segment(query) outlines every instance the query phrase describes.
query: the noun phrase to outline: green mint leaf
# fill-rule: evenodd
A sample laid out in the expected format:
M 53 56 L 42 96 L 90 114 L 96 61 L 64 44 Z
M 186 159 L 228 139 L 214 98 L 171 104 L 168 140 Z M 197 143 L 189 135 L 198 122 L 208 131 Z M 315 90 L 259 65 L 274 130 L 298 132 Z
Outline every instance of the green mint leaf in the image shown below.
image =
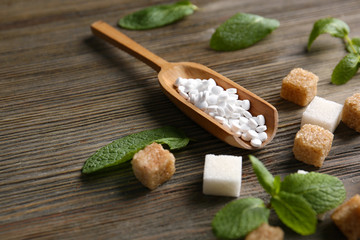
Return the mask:
M 263 223 L 267 222 L 270 214 L 270 210 L 265 207 L 264 203 L 261 199 L 255 198 L 243 198 L 231 202 L 226 205 L 218 212 L 216 214 L 212 222 L 212 226 L 214 234 L 219 238 L 224 239 L 237 239 L 243 237 L 253 230 L 260 226 Z
M 227 21 L 220 25 L 212 36 L 210 42 L 210 47 L 215 50 L 225 51 L 229 51 L 236 50 L 248 47 L 254 44 L 264 38 L 274 30 L 280 26 L 279 21 L 272 19 L 265 18 L 257 15 L 242 13 L 237 13 L 237 14 L 228 19 Z
M 185 137 L 167 137 L 159 139 L 153 141 L 160 144 L 165 144 L 169 146 L 170 150 L 174 150 L 182 148 L 186 146 L 189 142 L 189 138 Z
M 319 35 L 327 33 L 335 37 L 342 38 L 343 38 L 348 35 L 350 31 L 349 27 L 346 23 L 341 20 L 334 18 L 324 18 L 318 20 L 314 23 L 313 28 L 309 37 L 308 42 L 308 50 L 310 50 L 311 46 L 314 41 Z
M 281 180 L 280 176 L 275 176 L 274 179 L 274 185 L 273 183 L 274 188 L 272 196 L 273 195 L 278 194 L 280 192 L 281 186 Z
M 359 68 L 360 56 L 360 55 L 352 53 L 350 53 L 344 57 L 337 65 L 333 71 L 332 75 L 331 80 L 332 83 L 338 85 L 344 84 L 350 80 L 357 72 Z
M 346 43 L 346 48 L 348 52 L 353 53 L 360 54 L 360 38 L 353 38 L 350 40 L 351 41 Z
M 131 160 L 134 154 L 148 145 L 154 142 L 161 144 L 167 144 L 171 150 L 178 149 L 184 147 L 188 144 L 189 140 L 182 131 L 174 127 L 168 126 L 165 127 L 144 131 L 132 134 L 116 140 L 109 144 L 101 148 L 88 158 L 83 167 L 82 172 L 86 174 L 92 173 L 109 167 L 116 166 L 129 160 Z
M 345 200 L 346 196 L 346 191 L 344 186 L 342 182 L 338 178 L 325 174 L 312 172 L 305 174 L 299 174 L 297 173 L 286 176 L 281 184 L 281 190 L 286 192 L 295 194 L 300 195 L 310 204 L 317 214 L 321 214 L 338 206 Z
M 193 14 L 197 7 L 187 0 L 183 1 L 179 1 L 173 4 L 164 4 L 152 6 L 143 9 L 130 14 L 122 18 L 118 21 L 118 25 L 123 28 L 134 30 L 142 30 L 155 28 L 164 26 L 170 24 L 187 16 Z
M 259 182 L 262 186 L 269 194 L 273 195 L 276 190 L 275 189 L 274 182 L 274 178 L 272 175 L 266 168 L 263 164 L 262 162 L 252 155 L 249 155 L 249 158 L 252 164 L 253 169 L 257 177 Z
M 278 195 L 271 197 L 271 204 L 278 216 L 281 221 L 287 226 L 296 232 L 302 235 L 309 235 L 315 233 L 316 229 L 317 222 L 316 213 L 311 206 L 301 195 L 285 192 L 280 191 Z

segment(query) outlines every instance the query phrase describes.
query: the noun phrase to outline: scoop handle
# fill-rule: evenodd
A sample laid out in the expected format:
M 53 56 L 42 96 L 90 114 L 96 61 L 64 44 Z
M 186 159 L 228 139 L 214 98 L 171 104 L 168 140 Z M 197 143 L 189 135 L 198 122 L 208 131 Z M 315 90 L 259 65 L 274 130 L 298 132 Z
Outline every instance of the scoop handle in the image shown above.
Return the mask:
M 99 37 L 122 50 L 135 57 L 154 69 L 155 71 L 159 72 L 161 69 L 161 67 L 170 63 L 153 53 L 148 50 L 116 29 L 105 22 L 101 21 L 97 21 L 91 25 L 91 29 L 94 35 Z

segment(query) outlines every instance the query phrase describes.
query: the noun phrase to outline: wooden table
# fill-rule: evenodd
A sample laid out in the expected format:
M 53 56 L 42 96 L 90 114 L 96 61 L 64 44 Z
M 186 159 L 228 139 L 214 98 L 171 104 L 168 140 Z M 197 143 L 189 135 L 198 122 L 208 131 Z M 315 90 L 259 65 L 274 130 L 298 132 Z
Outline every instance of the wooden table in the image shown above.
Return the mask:
M 174 24 L 161 28 L 144 31 L 121 31 L 158 55 L 171 62 L 190 61 L 201 63 L 219 72 L 273 104 L 279 110 L 279 128 L 276 137 L 265 149 L 248 151 L 232 147 L 215 138 L 189 119 L 167 99 L 158 86 L 156 74 L 152 69 L 127 54 L 92 36 L 89 27 L 95 20 L 103 20 L 114 26 L 120 17 L 144 7 L 171 1 L 94 0 L 51 0 L 17 1 L 3 0 L 0 4 L 0 215 L 0 239 L 214 239 L 211 229 L 211 221 L 215 213 L 234 198 L 207 196 L 202 194 L 204 154 L 230 154 L 244 157 L 241 197 L 251 196 L 269 200 L 267 195 L 258 183 L 247 158 L 248 153 L 257 156 L 274 175 L 284 176 L 300 169 L 330 174 L 338 177 L 344 182 L 349 198 L 360 191 L 360 134 L 341 123 L 334 134 L 333 147 L 322 168 L 318 169 L 295 160 L 292 151 L 293 139 L 299 129 L 303 108 L 280 98 L 281 81 L 294 67 L 301 67 L 319 75 L 318 96 L 343 104 L 347 97 L 360 90 L 360 74 L 343 86 L 330 85 L 331 71 L 346 53 L 341 40 L 325 35 L 320 36 L 313 45 L 311 52 L 306 51 L 307 40 L 313 24 L 317 19 L 331 16 L 344 20 L 351 28 L 350 37 L 360 36 L 360 2 L 356 0 L 279 0 L 269 1 L 193 0 L 199 9 L 196 13 Z M 172 125 L 184 130 L 194 140 L 183 150 L 175 153 L 177 171 L 171 180 L 154 191 L 147 190 L 135 179 L 130 166 L 87 177 L 81 176 L 81 169 L 87 158 L 99 148 L 121 137 L 144 130 L 165 126 Z M 217 52 L 209 49 L 209 40 L 216 27 L 237 12 L 251 13 L 280 20 L 281 26 L 262 41 L 247 49 L 230 52 Z M 316 234 L 303 238 L 280 223 L 273 212 L 269 223 L 283 227 L 287 239 L 345 239 L 328 217 L 318 225 Z

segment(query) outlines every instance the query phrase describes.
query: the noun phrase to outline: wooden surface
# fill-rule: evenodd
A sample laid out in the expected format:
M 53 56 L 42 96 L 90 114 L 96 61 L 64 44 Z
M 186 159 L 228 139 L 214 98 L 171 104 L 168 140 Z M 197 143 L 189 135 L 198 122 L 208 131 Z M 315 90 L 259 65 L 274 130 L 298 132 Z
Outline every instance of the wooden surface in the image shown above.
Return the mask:
M 322 168 L 317 169 L 295 160 L 292 154 L 293 139 L 299 129 L 303 108 L 279 98 L 282 78 L 293 68 L 301 67 L 319 75 L 318 96 L 341 103 L 349 96 L 360 91 L 360 74 L 343 86 L 335 86 L 329 83 L 332 69 L 346 53 L 340 40 L 324 35 L 318 38 L 309 53 L 305 50 L 308 37 L 314 22 L 320 18 L 331 16 L 344 20 L 351 28 L 350 37 L 360 36 L 360 2 L 356 0 L 279 0 L 269 1 L 193 0 L 200 9 L 193 15 L 172 25 L 148 31 L 122 31 L 127 35 L 158 55 L 171 62 L 188 61 L 201 63 L 224 75 L 273 104 L 279 110 L 279 130 L 273 141 L 262 150 L 248 151 L 229 146 L 214 137 L 190 120 L 170 102 L 160 90 L 155 71 L 127 54 L 92 36 L 89 26 L 94 21 L 103 20 L 115 26 L 119 17 L 144 7 L 167 1 L 123 0 L 81 0 L 75 1 L 51 0 L 18 1 L 4 0 L 0 2 L 0 239 L 214 239 L 211 229 L 211 221 L 215 213 L 233 198 L 206 196 L 202 194 L 202 178 L 205 153 L 228 154 L 244 156 L 241 196 L 259 197 L 268 202 L 268 197 L 258 183 L 246 156 L 251 153 L 260 158 L 273 174 L 283 176 L 301 169 L 331 174 L 343 180 L 349 197 L 360 192 L 360 135 L 341 123 L 335 132 L 333 147 Z M 194 141 L 183 150 L 175 153 L 177 171 L 171 180 L 154 191 L 147 190 L 135 179 L 130 166 L 88 177 L 81 176 L 81 169 L 86 159 L 99 148 L 122 136 L 164 125 L 172 125 L 183 129 Z M 281 26 L 265 39 L 252 47 L 234 52 L 217 52 L 209 49 L 209 41 L 214 28 L 239 11 L 279 19 Z M 345 239 L 328 217 L 318 225 L 316 235 L 301 237 L 282 225 L 272 213 L 270 223 L 284 228 L 286 239 Z

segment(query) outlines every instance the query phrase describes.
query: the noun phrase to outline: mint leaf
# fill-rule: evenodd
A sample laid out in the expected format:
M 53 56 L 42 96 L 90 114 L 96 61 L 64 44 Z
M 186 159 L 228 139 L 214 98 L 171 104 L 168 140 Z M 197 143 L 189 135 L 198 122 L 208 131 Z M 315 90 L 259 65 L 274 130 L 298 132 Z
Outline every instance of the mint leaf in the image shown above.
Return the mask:
M 350 40 L 351 41 L 346 43 L 346 48 L 348 52 L 353 53 L 360 54 L 360 38 L 353 38 Z
M 143 9 L 130 14 L 122 18 L 118 22 L 119 26 L 127 29 L 136 30 L 142 30 L 155 28 L 170 24 L 187 16 L 193 14 L 197 7 L 187 0 L 183 1 L 179 1 L 173 4 L 164 4 L 152 6 Z
M 316 213 L 311 206 L 301 195 L 280 191 L 278 195 L 271 197 L 271 203 L 280 220 L 287 226 L 296 232 L 302 235 L 309 235 L 315 233 L 317 224 Z
M 190 140 L 184 134 L 184 137 L 167 137 L 155 140 L 153 141 L 159 144 L 165 144 L 169 146 L 170 150 L 174 150 L 179 149 L 184 147 L 188 144 Z
M 337 65 L 333 71 L 332 75 L 331 80 L 332 83 L 338 85 L 344 84 L 350 80 L 357 72 L 359 68 L 360 56 L 360 55 L 352 53 L 350 53 L 344 57 Z
M 248 47 L 254 44 L 264 38 L 274 30 L 280 26 L 278 20 L 265 18 L 257 15 L 242 13 L 237 13 L 222 24 L 217 28 L 215 32 L 212 36 L 210 42 L 210 47 L 215 50 L 225 51 L 229 51 L 236 50 Z
M 268 193 L 272 195 L 274 193 L 275 189 L 274 182 L 274 178 L 271 174 L 266 168 L 261 161 L 260 161 L 255 157 L 253 155 L 249 155 L 249 158 L 252 164 L 253 169 L 256 175 L 259 182 L 262 186 Z
M 315 22 L 312 30 L 308 40 L 308 50 L 310 50 L 312 44 L 317 37 L 322 34 L 327 33 L 335 37 L 342 38 L 343 38 L 348 35 L 350 31 L 349 27 L 346 23 L 341 20 L 334 18 L 324 18 Z
M 82 172 L 86 174 L 92 173 L 106 168 L 118 165 L 132 159 L 134 154 L 148 145 L 154 142 L 161 144 L 167 144 L 171 150 L 178 149 L 184 147 L 188 144 L 189 140 L 182 131 L 174 127 L 168 126 L 160 128 L 144 131 L 123 137 L 101 148 L 96 152 L 89 158 L 88 158 L 83 167 Z
M 266 208 L 262 200 L 257 198 L 243 198 L 231 202 L 223 207 L 215 216 L 212 222 L 212 226 L 214 234 L 219 238 L 226 239 L 237 239 L 243 237 L 248 233 L 258 227 L 263 223 L 267 222 L 270 214 L 270 210 Z
M 286 192 L 295 194 L 300 195 L 310 204 L 317 214 L 321 214 L 338 206 L 345 200 L 346 196 L 346 191 L 342 182 L 338 178 L 325 174 L 311 172 L 306 174 L 299 174 L 297 173 L 286 176 L 281 184 L 281 190 Z
M 274 181 L 274 185 L 273 183 L 274 188 L 272 196 L 273 195 L 278 194 L 280 190 L 281 186 L 281 180 L 280 176 L 275 176 Z

